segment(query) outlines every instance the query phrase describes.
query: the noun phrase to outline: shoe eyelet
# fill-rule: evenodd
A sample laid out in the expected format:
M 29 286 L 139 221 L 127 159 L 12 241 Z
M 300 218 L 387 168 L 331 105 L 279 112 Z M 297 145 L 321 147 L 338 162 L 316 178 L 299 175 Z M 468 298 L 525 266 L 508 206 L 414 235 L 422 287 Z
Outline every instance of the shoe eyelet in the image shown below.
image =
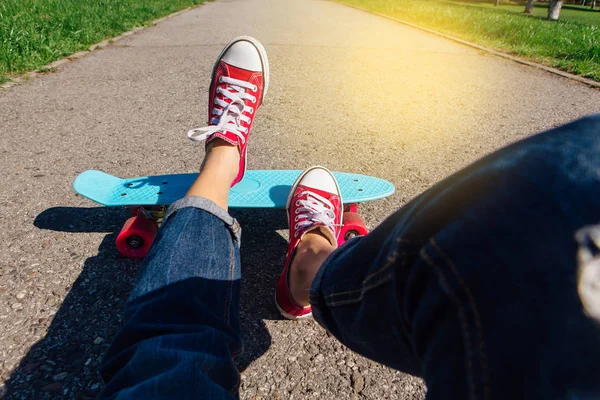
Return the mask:
M 298 206 L 300 206 L 299 201 L 296 201 L 295 205 Z
M 257 100 L 256 97 L 252 97 L 254 98 L 250 101 L 254 104 L 256 104 Z
M 294 219 L 295 223 L 296 222 L 299 220 L 299 216 L 296 216 Z
M 249 111 L 250 114 L 253 114 L 254 112 L 254 108 L 251 107 Z
M 219 83 L 223 83 L 222 76 L 219 76 L 218 81 Z
M 258 89 L 257 85 L 254 85 L 253 87 L 253 91 L 256 92 L 258 91 Z
M 299 214 L 299 209 L 295 209 L 295 214 Z
M 298 224 L 295 224 L 294 227 L 295 230 L 299 229 L 298 228 Z

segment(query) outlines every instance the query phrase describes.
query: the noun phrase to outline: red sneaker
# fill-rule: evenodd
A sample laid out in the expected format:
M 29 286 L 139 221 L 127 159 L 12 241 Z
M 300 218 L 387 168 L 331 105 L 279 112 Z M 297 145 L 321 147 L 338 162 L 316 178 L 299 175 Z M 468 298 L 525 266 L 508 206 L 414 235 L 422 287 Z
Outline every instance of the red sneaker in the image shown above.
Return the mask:
M 343 208 L 340 189 L 332 173 L 324 167 L 312 167 L 301 174 L 292 187 L 287 203 L 287 209 L 290 239 L 283 271 L 278 282 L 275 299 L 276 305 L 282 315 L 286 318 L 291 319 L 305 318 L 312 316 L 312 310 L 310 306 L 303 307 L 294 300 L 289 288 L 289 269 L 297 247 L 304 234 L 311 231 L 317 230 L 327 238 L 333 246 L 337 246 L 337 239 L 341 229 Z
M 251 37 L 241 36 L 231 41 L 222 51 L 213 69 L 209 93 L 209 126 L 190 130 L 187 135 L 193 141 L 206 141 L 207 145 L 213 138 L 219 138 L 239 147 L 240 153 L 240 165 L 238 174 L 231 186 L 239 182 L 245 174 L 247 162 L 246 152 L 248 140 L 256 111 L 261 104 L 268 90 L 269 78 L 269 70 L 268 61 L 265 49 L 259 41 Z

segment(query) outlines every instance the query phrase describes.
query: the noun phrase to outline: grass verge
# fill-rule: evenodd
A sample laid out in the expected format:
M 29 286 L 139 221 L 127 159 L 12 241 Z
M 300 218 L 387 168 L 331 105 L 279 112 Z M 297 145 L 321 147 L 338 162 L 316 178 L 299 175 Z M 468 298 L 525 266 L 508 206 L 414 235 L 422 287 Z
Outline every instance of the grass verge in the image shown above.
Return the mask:
M 88 49 L 90 45 L 120 34 L 137 26 L 142 26 L 153 20 L 185 8 L 202 3 L 207 0 L 0 0 L 0 82 L 7 81 L 12 76 L 37 69 L 53 61 L 82 50 Z
M 340 2 L 383 14 L 425 27 L 466 40 L 522 57 L 589 78 L 600 81 L 600 12 L 574 8 L 562 10 L 560 22 L 545 21 L 546 10 L 543 6 L 536 8 L 533 15 L 526 15 L 522 13 L 524 6 L 511 4 L 495 7 L 486 3 L 460 3 L 437 0 L 334 0 Z

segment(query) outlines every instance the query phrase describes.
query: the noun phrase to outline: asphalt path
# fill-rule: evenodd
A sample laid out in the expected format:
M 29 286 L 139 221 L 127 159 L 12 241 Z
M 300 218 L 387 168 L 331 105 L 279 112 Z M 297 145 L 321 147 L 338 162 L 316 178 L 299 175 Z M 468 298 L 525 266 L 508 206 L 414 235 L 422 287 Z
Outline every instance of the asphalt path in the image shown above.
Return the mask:
M 371 174 L 392 181 L 398 190 L 391 198 L 362 206 L 362 214 L 370 227 L 432 185 L 480 157 L 517 140 L 600 109 L 600 91 L 339 4 L 320 0 L 219 0 L 175 16 L 62 68 L 0 93 L 0 213 L 3 227 L 0 231 L 0 371 L 6 398 L 93 398 L 101 388 L 96 366 L 119 325 L 120 313 L 140 265 L 117 255 L 113 241 L 128 213 L 124 210 L 103 208 L 75 195 L 70 186 L 75 175 L 87 169 L 99 169 L 122 177 L 197 171 L 204 148 L 185 139 L 186 130 L 205 124 L 209 75 L 216 56 L 229 39 L 241 34 L 255 36 L 266 46 L 271 66 L 271 86 L 264 104 L 258 111 L 249 148 L 250 169 L 302 169 L 318 163 L 334 170 Z M 242 250 L 243 277 L 242 322 L 246 351 L 239 361 L 242 373 L 241 398 L 421 399 L 426 391 L 420 380 L 367 360 L 347 350 L 313 321 L 291 322 L 280 319 L 273 302 L 274 289 L 285 255 L 287 235 L 284 212 L 269 210 L 235 212 L 244 227 Z

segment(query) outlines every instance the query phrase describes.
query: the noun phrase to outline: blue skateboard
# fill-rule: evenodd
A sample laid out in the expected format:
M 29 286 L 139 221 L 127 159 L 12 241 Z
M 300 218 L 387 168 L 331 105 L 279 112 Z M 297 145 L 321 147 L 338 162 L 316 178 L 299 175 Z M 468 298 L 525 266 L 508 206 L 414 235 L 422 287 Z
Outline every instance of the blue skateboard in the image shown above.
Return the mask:
M 132 258 L 143 258 L 148 251 L 165 210 L 166 206 L 183 197 L 196 178 L 197 173 L 150 176 L 124 179 L 96 170 L 87 170 L 78 175 L 73 182 L 73 188 L 79 194 L 97 203 L 111 207 L 121 206 L 133 208 L 133 217 L 128 219 L 117 239 L 117 248 L 124 256 Z M 229 208 L 285 208 L 288 196 L 292 186 L 302 171 L 298 170 L 248 170 L 243 180 L 230 190 Z M 392 195 L 395 190 L 394 185 L 385 180 L 365 175 L 339 172 L 333 172 L 339 184 L 342 194 L 342 199 L 345 205 L 344 226 L 340 235 L 340 244 L 354 236 L 368 233 L 361 218 L 357 213 L 357 203 L 381 199 Z

